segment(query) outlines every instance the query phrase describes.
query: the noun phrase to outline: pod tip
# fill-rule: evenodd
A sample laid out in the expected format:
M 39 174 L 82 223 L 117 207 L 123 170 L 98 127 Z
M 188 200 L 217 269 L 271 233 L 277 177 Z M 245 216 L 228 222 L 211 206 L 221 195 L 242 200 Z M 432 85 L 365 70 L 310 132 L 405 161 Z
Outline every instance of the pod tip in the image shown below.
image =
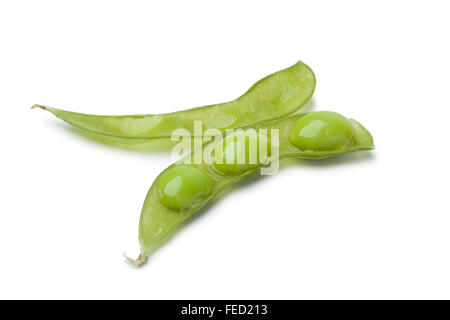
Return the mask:
M 47 109 L 45 106 L 37 104 L 35 104 L 30 108 L 32 109 L 39 108 L 44 110 L 48 110 Z
M 134 259 L 130 258 L 124 253 L 123 255 L 127 263 L 128 263 L 133 266 L 137 267 L 141 267 L 142 266 L 147 262 L 148 258 L 149 257 L 144 257 L 141 253 L 137 259 Z

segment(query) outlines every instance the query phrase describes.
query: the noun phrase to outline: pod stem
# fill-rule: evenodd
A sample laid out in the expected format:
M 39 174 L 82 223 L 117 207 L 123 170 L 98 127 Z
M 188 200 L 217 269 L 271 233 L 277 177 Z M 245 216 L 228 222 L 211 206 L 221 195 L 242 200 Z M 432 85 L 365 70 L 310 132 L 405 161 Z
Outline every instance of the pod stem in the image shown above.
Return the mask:
M 134 266 L 139 267 L 143 266 L 147 261 L 148 260 L 148 256 L 143 256 L 141 253 L 137 259 L 135 259 L 129 258 L 125 253 L 123 254 L 126 260 L 129 264 Z
M 45 106 L 37 104 L 35 104 L 30 108 L 32 109 L 39 108 L 44 110 L 48 110 L 47 109 Z

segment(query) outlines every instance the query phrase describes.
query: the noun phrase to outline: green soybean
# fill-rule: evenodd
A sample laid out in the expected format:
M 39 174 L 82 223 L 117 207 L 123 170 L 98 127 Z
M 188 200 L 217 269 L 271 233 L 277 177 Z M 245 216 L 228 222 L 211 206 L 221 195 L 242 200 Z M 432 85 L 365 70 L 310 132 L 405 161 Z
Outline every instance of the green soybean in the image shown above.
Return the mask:
M 272 74 L 258 81 L 244 94 L 233 101 L 189 109 L 172 113 L 160 114 L 112 116 L 86 114 L 67 111 L 40 105 L 34 105 L 33 108 L 39 108 L 49 111 L 59 118 L 75 127 L 94 133 L 122 140 L 127 140 L 127 143 L 136 143 L 154 139 L 165 139 L 170 138 L 173 130 L 183 128 L 194 134 L 194 121 L 202 121 L 202 130 L 214 128 L 221 130 L 251 126 L 266 121 L 283 117 L 293 113 L 306 104 L 313 94 L 316 82 L 314 73 L 307 65 L 299 61 L 294 65 L 288 68 Z
M 348 141 L 352 138 L 354 133 L 353 127 L 349 121 L 344 117 L 336 112 L 323 111 L 309 114 L 300 119 L 295 128 L 290 138 L 290 142 L 298 148 L 300 149 L 307 150 L 319 151 L 336 149 L 348 143 Z
M 139 258 L 135 260 L 127 259 L 131 264 L 140 265 L 145 263 L 149 256 L 166 237 L 182 222 L 219 194 L 222 190 L 254 173 L 267 164 L 260 162 L 248 167 L 241 164 L 228 164 L 225 168 L 215 163 L 187 164 L 185 160 L 191 160 L 194 156 L 191 154 L 171 165 L 158 176 L 151 187 L 144 202 L 140 218 L 139 237 L 141 250 Z M 279 135 L 278 144 L 278 158 L 293 157 L 305 159 L 321 159 L 361 150 L 369 150 L 374 148 L 373 139 L 370 133 L 358 122 L 330 112 L 318 112 L 314 113 L 295 115 L 257 125 L 255 129 L 278 130 Z M 179 176 L 190 177 L 192 174 L 196 177 L 189 181 L 183 179 L 175 183 L 174 191 L 168 191 L 169 197 L 161 196 L 169 185 Z M 203 151 L 209 147 L 210 143 L 203 145 Z M 238 154 L 236 153 L 233 160 L 237 160 Z M 277 142 L 270 140 L 271 145 Z M 233 138 L 232 143 L 238 141 Z M 194 191 L 185 191 L 191 188 Z M 278 161 L 273 157 L 272 161 Z M 319 120 L 319 124 L 314 123 Z
M 270 143 L 267 137 L 256 132 L 256 130 L 240 130 L 235 133 L 229 135 L 218 144 L 215 149 L 214 158 L 221 160 L 214 163 L 214 167 L 220 172 L 226 174 L 235 174 L 252 169 L 268 160 L 264 155 L 270 156 Z M 265 148 L 267 153 L 262 151 L 261 148 Z
M 210 178 L 199 170 L 193 167 L 181 166 L 177 166 L 165 173 L 159 181 L 158 190 L 158 197 L 161 203 L 170 209 L 180 211 L 191 207 L 210 195 L 212 190 L 211 185 Z

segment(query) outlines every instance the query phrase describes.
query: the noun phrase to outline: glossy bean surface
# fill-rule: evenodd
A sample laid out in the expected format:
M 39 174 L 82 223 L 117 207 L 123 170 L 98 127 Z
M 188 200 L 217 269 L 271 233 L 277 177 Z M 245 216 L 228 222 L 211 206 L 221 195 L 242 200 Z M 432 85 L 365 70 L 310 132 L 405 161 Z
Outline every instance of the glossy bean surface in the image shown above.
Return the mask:
M 157 190 L 158 192 L 158 198 L 163 205 L 173 210 L 178 211 L 190 208 L 210 195 L 212 190 L 212 182 L 210 178 L 201 171 L 195 168 L 187 166 L 177 166 L 164 173 L 159 182 Z
M 290 142 L 298 148 L 304 150 L 323 151 L 336 149 L 348 143 L 354 134 L 354 130 L 349 120 L 348 120 L 343 116 L 335 112 L 325 111 L 321 111 L 308 114 L 298 121 L 290 137 Z
M 216 147 L 214 155 L 216 157 L 214 165 L 218 172 L 225 174 L 237 174 L 248 171 L 267 161 L 270 154 L 270 142 L 266 135 L 259 134 L 256 130 L 239 131 L 227 136 Z M 266 152 L 263 152 L 263 147 Z

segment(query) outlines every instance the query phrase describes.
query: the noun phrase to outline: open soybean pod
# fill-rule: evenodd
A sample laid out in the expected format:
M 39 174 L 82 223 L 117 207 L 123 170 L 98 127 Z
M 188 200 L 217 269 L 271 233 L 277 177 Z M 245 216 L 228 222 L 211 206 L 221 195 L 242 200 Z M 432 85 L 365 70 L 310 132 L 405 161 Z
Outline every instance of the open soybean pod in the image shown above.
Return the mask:
M 194 130 L 194 121 L 202 121 L 203 129 L 217 128 L 223 132 L 228 129 L 250 126 L 272 119 L 284 117 L 296 111 L 305 104 L 313 94 L 316 82 L 314 73 L 306 64 L 299 62 L 288 68 L 272 74 L 258 81 L 244 94 L 233 101 L 164 114 L 110 116 L 85 114 L 72 112 L 40 105 L 36 105 L 32 107 L 46 110 L 75 127 L 94 133 L 116 138 L 141 141 L 165 138 L 170 138 L 173 131 L 180 128 L 187 129 L 192 135 Z
M 241 131 L 227 135 L 221 141 L 203 144 L 202 151 L 207 150 L 211 143 L 215 143 L 214 152 L 213 161 L 195 164 L 191 161 L 193 156 L 189 155 L 173 164 L 166 169 L 156 178 L 147 195 L 142 210 L 140 220 L 139 235 L 141 251 L 138 260 L 129 260 L 132 264 L 143 265 L 152 251 L 156 249 L 159 243 L 166 237 L 182 222 L 214 198 L 224 189 L 261 169 L 268 169 L 271 161 L 276 161 L 284 157 L 294 157 L 306 159 L 321 159 L 361 150 L 369 150 L 374 148 L 372 136 L 361 124 L 354 120 L 346 118 L 338 113 L 325 111 L 296 115 L 260 124 L 251 129 Z M 250 156 L 251 142 L 257 143 L 258 156 L 256 163 L 243 163 L 238 161 L 239 155 L 243 155 L 247 161 Z M 263 132 L 259 129 L 265 129 L 269 132 L 276 132 L 279 136 L 273 134 L 269 136 L 248 134 L 251 130 L 258 132 Z M 267 152 L 268 160 L 261 151 L 265 145 L 271 152 Z M 238 139 L 243 135 L 245 139 Z

